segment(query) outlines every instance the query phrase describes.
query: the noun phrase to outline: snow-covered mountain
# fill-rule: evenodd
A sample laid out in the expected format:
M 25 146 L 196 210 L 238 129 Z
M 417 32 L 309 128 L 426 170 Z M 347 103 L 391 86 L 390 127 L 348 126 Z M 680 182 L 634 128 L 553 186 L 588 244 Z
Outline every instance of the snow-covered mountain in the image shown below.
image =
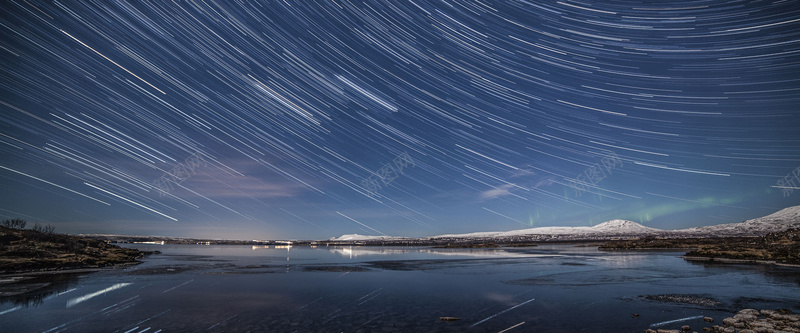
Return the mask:
M 549 236 L 562 239 L 585 239 L 611 237 L 635 237 L 651 235 L 686 237 L 721 236 L 755 236 L 777 231 L 781 231 L 791 228 L 800 228 L 800 205 L 786 208 L 772 214 L 738 223 L 725 224 L 674 230 L 665 230 L 643 226 L 637 222 L 617 219 L 601 223 L 591 227 L 541 227 L 500 232 L 480 232 L 461 234 L 447 234 L 430 237 L 426 239 L 457 238 L 488 238 L 521 237 L 530 236 L 534 237 Z M 351 234 L 329 239 L 333 241 L 363 241 L 400 239 L 396 237 Z
M 663 230 L 647 227 L 633 221 L 621 220 L 612 220 L 590 227 L 541 227 L 501 232 L 482 232 L 463 234 L 452 234 L 435 236 L 430 238 L 478 238 L 507 237 L 531 235 L 577 235 L 581 236 L 608 235 L 638 235 L 655 234 L 663 231 Z
M 359 235 L 360 234 L 346 234 L 338 237 L 334 237 L 329 239 L 331 241 L 354 241 L 381 240 L 394 239 L 397 237 L 385 236 Z
M 682 233 L 712 235 L 730 235 L 753 236 L 784 230 L 791 228 L 800 228 L 800 205 L 785 208 L 772 214 L 766 216 L 748 220 L 740 223 L 732 223 L 676 230 L 677 233 Z
M 647 227 L 633 221 L 621 220 L 612 220 L 590 227 L 543 227 L 502 232 L 483 232 L 466 234 L 444 235 L 431 238 L 455 238 L 474 237 L 478 238 L 522 236 L 529 235 L 551 235 L 556 236 L 573 235 L 578 237 L 597 236 L 656 235 L 688 237 L 699 236 L 752 236 L 761 235 L 771 232 L 781 231 L 791 228 L 800 228 L 800 205 L 786 208 L 772 214 L 763 217 L 752 219 L 739 223 L 724 224 L 675 230 L 665 230 Z
M 620 234 L 635 233 L 654 233 L 663 232 L 664 230 L 648 227 L 642 225 L 636 222 L 625 220 L 616 219 L 605 222 L 599 224 L 592 227 L 592 229 L 601 232 Z
M 771 224 L 779 226 L 783 226 L 787 227 L 796 226 L 800 225 L 800 205 L 794 206 L 785 208 L 779 211 L 769 215 L 759 218 L 748 220 L 742 223 L 747 225 L 766 224 Z

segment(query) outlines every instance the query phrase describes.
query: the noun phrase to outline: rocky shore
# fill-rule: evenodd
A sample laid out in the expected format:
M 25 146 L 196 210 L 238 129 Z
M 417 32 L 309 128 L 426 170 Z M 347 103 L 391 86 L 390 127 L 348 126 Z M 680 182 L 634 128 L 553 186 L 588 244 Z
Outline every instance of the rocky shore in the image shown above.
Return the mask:
M 703 332 L 726 333 L 800 333 L 800 314 L 795 314 L 788 310 L 783 309 L 779 310 L 766 310 L 744 309 L 733 316 L 726 318 L 721 321 L 721 325 L 714 325 L 702 328 Z M 680 330 L 676 329 L 657 329 L 659 330 L 648 329 L 643 332 L 648 333 L 676 333 L 693 331 L 691 327 L 684 325 Z M 705 322 L 710 323 L 714 322 L 714 318 L 706 317 Z
M 790 229 L 783 231 L 770 233 L 762 236 L 754 237 L 699 238 L 682 239 L 670 238 L 647 237 L 633 240 L 624 240 L 608 242 L 598 247 L 602 250 L 638 250 L 671 249 L 691 250 L 683 257 L 688 260 L 703 261 L 713 261 L 737 263 L 763 263 L 793 266 L 800 265 L 800 229 Z
M 124 248 L 98 240 L 84 238 L 76 236 L 31 230 L 11 228 L 0 226 L 0 275 L 56 271 L 61 272 L 66 270 L 87 269 L 121 265 L 127 265 L 139 263 L 139 259 L 150 253 L 133 249 Z
M 722 325 L 715 325 L 705 331 L 712 332 L 739 333 L 781 333 L 800 332 L 800 314 L 795 314 L 788 310 L 765 310 L 745 309 L 740 311 L 735 315 L 722 320 Z
M 44 229 L 40 228 L 28 229 L 0 226 L 0 300 L 13 302 L 16 306 L 27 306 L 41 303 L 47 296 L 66 290 L 80 275 L 106 268 L 139 264 L 139 259 L 150 253 L 133 249 L 122 248 L 102 241 L 75 236 L 54 233 L 52 229 Z

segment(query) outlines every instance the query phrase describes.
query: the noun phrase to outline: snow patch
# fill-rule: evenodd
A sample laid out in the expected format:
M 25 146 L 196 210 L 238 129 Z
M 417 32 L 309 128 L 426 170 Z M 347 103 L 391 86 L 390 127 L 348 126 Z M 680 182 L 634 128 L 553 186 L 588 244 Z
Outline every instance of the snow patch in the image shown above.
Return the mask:
M 663 230 L 654 228 L 646 227 L 638 223 L 631 221 L 617 219 L 601 223 L 592 227 L 541 227 L 501 232 L 482 232 L 463 234 L 452 234 L 435 236 L 431 238 L 479 238 L 502 237 L 532 235 L 612 235 L 635 234 L 649 234 L 663 232 Z
M 611 232 L 618 233 L 636 233 L 659 232 L 664 230 L 644 226 L 634 221 L 616 219 L 605 222 L 599 224 L 592 227 L 592 229 L 599 231 Z
M 604 222 L 591 227 L 541 227 L 500 232 L 480 232 L 461 234 L 449 234 L 434 236 L 428 238 L 489 238 L 534 235 L 556 235 L 595 236 L 599 237 L 606 236 L 635 236 L 656 235 L 689 237 L 712 236 L 754 236 L 761 235 L 771 232 L 781 231 L 791 228 L 800 228 L 800 205 L 786 208 L 772 214 L 763 217 L 752 219 L 742 222 L 674 230 L 664 230 L 645 226 L 633 221 L 617 219 Z M 398 239 L 397 237 L 350 234 L 329 239 L 333 241 L 361 241 Z
M 385 236 L 360 235 L 358 234 L 346 234 L 338 237 L 334 237 L 329 239 L 331 241 L 356 241 L 377 240 L 391 239 L 395 237 Z
M 761 235 L 772 232 L 782 231 L 791 228 L 800 228 L 800 206 L 791 206 L 766 216 L 752 219 L 739 223 L 732 223 L 676 230 L 677 233 L 690 234 L 697 234 L 721 236 L 737 235 L 740 236 L 754 236 Z

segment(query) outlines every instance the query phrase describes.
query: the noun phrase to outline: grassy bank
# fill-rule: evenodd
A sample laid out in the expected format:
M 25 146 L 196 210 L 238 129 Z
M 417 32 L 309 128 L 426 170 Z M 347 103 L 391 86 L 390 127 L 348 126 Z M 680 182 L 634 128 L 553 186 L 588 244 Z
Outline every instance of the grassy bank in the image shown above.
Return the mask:
M 791 229 L 784 231 L 771 233 L 763 236 L 751 237 L 705 238 L 695 238 L 681 239 L 648 237 L 634 240 L 616 241 L 608 242 L 600 246 L 600 250 L 668 249 L 679 249 L 690 250 L 684 257 L 695 260 L 711 260 L 728 261 L 733 260 L 743 262 L 767 262 L 796 265 L 800 264 L 800 229 Z
M 134 264 L 148 253 L 134 249 L 123 248 L 98 240 L 69 235 L 54 233 L 52 228 L 39 228 L 35 230 L 0 226 L 0 274 L 39 271 L 51 271 L 85 268 L 95 268 L 125 264 Z

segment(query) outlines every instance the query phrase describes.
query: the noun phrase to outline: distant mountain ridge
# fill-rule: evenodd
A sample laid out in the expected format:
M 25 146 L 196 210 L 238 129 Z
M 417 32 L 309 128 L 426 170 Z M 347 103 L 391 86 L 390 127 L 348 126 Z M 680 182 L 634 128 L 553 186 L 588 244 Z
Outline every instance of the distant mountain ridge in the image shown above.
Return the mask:
M 800 228 L 800 205 L 785 208 L 769 215 L 737 223 L 733 223 L 673 230 L 665 230 L 645 226 L 633 221 L 617 219 L 607 221 L 591 227 L 540 227 L 499 232 L 478 232 L 462 234 L 447 234 L 421 238 L 431 240 L 435 239 L 452 238 L 466 239 L 471 238 L 497 238 L 535 236 L 552 236 L 557 238 L 570 239 L 605 238 L 617 236 L 629 238 L 654 235 L 659 236 L 694 237 L 750 236 L 760 236 L 771 232 L 782 231 L 792 228 Z M 329 239 L 335 241 L 357 241 L 398 239 L 396 237 L 360 235 L 354 234 Z
M 753 219 L 743 222 L 745 224 L 749 224 L 749 225 L 761 223 L 766 223 L 780 225 L 785 225 L 796 226 L 800 225 L 800 205 L 794 206 L 785 208 L 779 211 L 769 215 L 759 218 Z
M 771 232 L 782 231 L 792 228 L 800 228 L 800 205 L 796 206 L 788 207 L 766 216 L 752 219 L 739 223 L 734 223 L 715 225 L 677 230 L 674 232 L 683 233 L 692 233 L 708 235 L 734 235 L 736 236 L 763 235 Z
M 578 235 L 584 237 L 589 237 L 595 235 L 601 236 L 616 235 L 649 235 L 664 232 L 664 230 L 644 226 L 636 222 L 627 220 L 616 219 L 608 221 L 589 227 L 541 227 L 501 232 L 483 232 L 463 234 L 449 234 L 430 237 L 431 238 L 452 238 L 475 237 L 480 238 L 513 237 L 529 235 L 558 235 L 562 236 L 569 235 Z
M 630 233 L 644 233 L 661 232 L 664 230 L 644 226 L 634 221 L 616 219 L 605 222 L 599 224 L 592 227 L 591 228 L 598 231 L 607 232 Z
M 368 235 L 350 234 L 346 234 L 338 237 L 334 237 L 329 239 L 331 241 L 350 241 L 371 240 L 392 239 L 398 237 L 382 236 L 372 236 Z

